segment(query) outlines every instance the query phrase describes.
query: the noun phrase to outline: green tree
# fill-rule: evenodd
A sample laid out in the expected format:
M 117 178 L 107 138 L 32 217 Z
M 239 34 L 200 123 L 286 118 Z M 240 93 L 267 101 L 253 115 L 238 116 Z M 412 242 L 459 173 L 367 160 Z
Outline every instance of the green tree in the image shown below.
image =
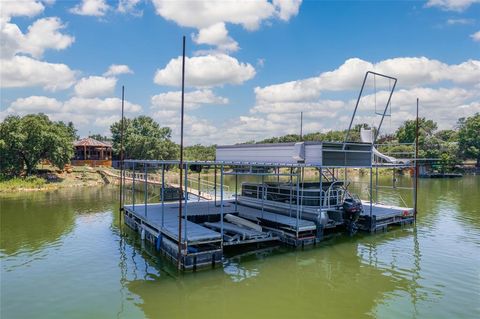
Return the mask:
M 69 121 L 67 125 L 66 126 L 69 132 L 72 137 L 73 140 L 78 140 L 79 138 L 78 133 L 77 135 L 77 130 L 74 126 L 73 122 Z M 59 122 L 62 123 L 64 122 Z
M 175 159 L 178 153 L 178 148 L 176 144 L 171 141 L 171 129 L 167 127 L 162 127 L 150 117 L 146 116 L 140 116 L 133 119 L 125 119 L 124 136 L 124 142 L 125 158 L 134 159 L 162 160 Z M 110 129 L 112 134 L 113 146 L 114 151 L 117 155 L 120 154 L 121 130 L 121 120 L 111 125 Z
M 441 130 L 435 133 L 435 137 L 445 142 L 457 142 L 458 138 L 458 132 L 454 130 L 448 129 L 446 130 Z
M 45 114 L 31 114 L 23 117 L 15 116 L 8 116 L 0 125 L 0 152 L 2 156 L 1 171 L 3 175 L 19 175 L 24 169 L 28 176 L 32 173 L 41 160 L 48 160 L 53 165 L 61 169 L 68 163 L 73 156 L 73 137 L 72 132 L 73 125 L 69 127 L 62 122 L 52 122 Z
M 211 161 L 215 160 L 215 153 L 216 147 L 215 145 L 209 146 L 203 146 L 199 144 L 191 146 L 185 147 L 184 151 L 184 155 L 186 160 L 199 161 Z
M 406 120 L 404 124 L 397 129 L 396 134 L 399 143 L 414 143 L 416 135 L 416 120 Z M 419 145 L 423 144 L 427 136 L 432 136 L 437 128 L 437 123 L 431 120 L 427 120 L 424 118 L 419 118 Z
M 459 128 L 458 135 L 459 153 L 465 158 L 471 158 L 476 159 L 476 166 L 480 168 L 480 113 L 476 113 L 476 114 L 472 116 L 467 118 L 463 118 L 459 119 L 458 124 Z

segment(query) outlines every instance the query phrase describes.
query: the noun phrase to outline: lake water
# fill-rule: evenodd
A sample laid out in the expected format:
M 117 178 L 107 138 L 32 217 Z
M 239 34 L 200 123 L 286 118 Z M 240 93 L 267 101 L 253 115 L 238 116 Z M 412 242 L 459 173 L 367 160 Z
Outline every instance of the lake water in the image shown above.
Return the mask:
M 244 256 L 226 258 L 223 267 L 194 273 L 178 274 L 169 262 L 154 253 L 149 245 L 142 244 L 136 235 L 126 229 L 119 230 L 117 190 L 111 187 L 65 189 L 51 192 L 22 193 L 0 197 L 1 318 L 286 318 L 480 318 L 480 177 L 467 176 L 461 179 L 420 181 L 418 225 L 374 235 L 360 234 L 352 238 L 341 236 L 304 250 L 279 247 Z

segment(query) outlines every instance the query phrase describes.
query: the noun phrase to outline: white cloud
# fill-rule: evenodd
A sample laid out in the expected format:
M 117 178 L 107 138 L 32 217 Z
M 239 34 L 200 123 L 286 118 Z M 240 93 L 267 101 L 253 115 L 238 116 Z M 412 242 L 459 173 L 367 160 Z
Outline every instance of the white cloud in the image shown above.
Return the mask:
M 91 132 L 109 132 L 109 126 L 120 118 L 121 104 L 121 99 L 117 98 L 107 98 L 103 99 L 97 98 L 89 98 L 73 97 L 65 101 L 60 101 L 54 98 L 43 96 L 31 96 L 24 98 L 20 98 L 11 103 L 9 107 L 3 112 L 2 116 L 6 116 L 12 114 L 23 115 L 35 112 L 42 112 L 48 115 L 51 120 L 58 121 L 73 121 L 78 130 L 85 132 L 95 130 Z M 125 112 L 131 116 L 136 114 L 143 109 L 140 105 L 125 101 Z
M 23 113 L 50 112 L 56 112 L 61 110 L 62 103 L 54 98 L 43 96 L 32 96 L 24 98 L 19 98 L 13 102 L 10 106 L 11 110 Z
M 113 76 L 123 74 L 133 74 L 133 71 L 130 69 L 128 65 L 120 65 L 112 64 L 109 68 L 103 75 L 108 77 L 109 76 Z
M 29 26 L 27 32 L 23 33 L 17 25 L 9 22 L 11 16 L 34 16 L 44 10 L 44 6 L 40 1 L 24 1 L 12 1 L 2 2 L 0 25 L 0 40 L 1 62 L 0 73 L 1 81 L 0 86 L 4 88 L 40 86 L 47 90 L 52 91 L 69 88 L 75 81 L 76 72 L 71 70 L 66 64 L 43 62 L 18 53 L 28 54 L 36 58 L 41 57 L 46 49 L 62 50 L 70 46 L 76 40 L 71 36 L 60 33 L 66 27 L 58 17 L 51 17 L 39 19 Z
M 428 0 L 426 7 L 437 7 L 443 10 L 450 11 L 455 11 L 459 12 L 463 11 L 475 3 L 479 3 L 480 1 L 480 0 Z
M 88 98 L 105 96 L 113 93 L 117 80 L 116 78 L 110 77 L 94 76 L 90 76 L 85 78 L 80 79 L 74 88 L 76 95 L 82 97 Z
M 385 120 L 383 124 L 382 133 L 394 131 L 403 121 L 414 117 L 416 98 L 420 98 L 420 115 L 436 121 L 441 129 L 453 127 L 459 117 L 471 116 L 476 112 L 480 112 L 480 94 L 478 90 L 480 75 L 480 60 L 469 60 L 462 63 L 449 65 L 436 60 L 424 58 L 396 58 L 373 63 L 359 59 L 349 59 L 335 70 L 324 72 L 317 76 L 255 89 L 256 103 L 250 110 L 250 116 L 240 116 L 221 127 L 223 143 L 233 143 L 251 140 L 260 140 L 268 137 L 299 133 L 299 113 L 304 112 L 304 133 L 344 129 L 348 126 L 356 101 L 356 97 L 366 71 L 371 70 L 398 77 L 398 85 L 392 99 L 392 117 Z M 377 126 L 381 116 L 375 115 L 374 110 L 381 111 L 389 98 L 388 83 L 381 83 L 377 77 L 377 94 L 373 95 L 372 82 L 368 81 L 354 124 L 367 123 Z M 329 94 L 338 99 L 326 99 L 322 97 Z
M 208 87 L 221 86 L 225 84 L 241 84 L 255 76 L 255 70 L 251 64 L 239 62 L 236 58 L 223 54 L 217 54 L 215 55 L 210 55 L 186 58 L 185 65 L 185 77 L 186 85 L 192 87 L 206 88 Z M 181 76 L 182 56 L 169 61 L 165 68 L 156 71 L 154 82 L 159 85 L 176 86 L 181 86 Z
M 117 98 L 107 98 L 103 99 L 97 98 L 93 98 L 73 97 L 65 102 L 64 103 L 64 111 L 72 112 L 77 113 L 84 113 L 93 115 L 100 113 L 107 113 L 116 112 L 120 113 L 121 107 L 121 99 Z M 142 108 L 140 105 L 125 101 L 124 106 L 125 112 L 135 113 L 140 112 Z
M 217 49 L 222 52 L 233 52 L 238 50 L 238 43 L 230 37 L 228 36 L 228 32 L 225 26 L 225 23 L 221 22 L 212 25 L 208 27 L 200 29 L 198 34 L 192 37 L 194 41 L 198 44 L 207 44 L 217 46 Z
M 206 89 L 202 90 L 198 90 L 185 93 L 185 107 L 187 111 L 184 117 L 185 125 L 184 131 L 186 144 L 190 145 L 200 143 L 205 144 L 214 141 L 219 131 L 217 127 L 210 121 L 196 116 L 192 116 L 189 111 L 194 110 L 206 105 L 224 105 L 229 103 L 228 99 L 214 94 L 211 90 Z M 155 110 L 152 117 L 157 120 L 162 126 L 169 126 L 172 130 L 172 136 L 174 140 L 179 140 L 180 132 L 180 111 L 181 91 L 175 91 L 158 94 L 152 97 L 151 102 L 151 108 Z
M 24 98 L 20 98 L 11 103 L 8 111 L 22 114 L 26 114 L 32 112 L 42 112 L 50 114 L 59 113 L 66 113 L 70 114 L 77 113 L 94 118 L 98 115 L 105 114 L 111 114 L 112 112 L 116 112 L 120 113 L 121 107 L 121 99 L 117 98 L 107 98 L 103 99 L 99 98 L 91 98 L 73 97 L 63 102 L 51 97 L 41 96 L 31 96 Z M 137 113 L 143 109 L 140 105 L 125 101 L 125 112 L 130 113 Z
M 204 28 L 220 22 L 226 22 L 234 24 L 239 24 L 249 30 L 254 30 L 258 28 L 262 20 L 272 17 L 275 11 L 274 6 L 266 0 L 256 1 L 188 1 L 181 0 L 177 1 L 159 0 L 152 0 L 156 9 L 156 13 L 168 20 L 175 21 L 178 25 L 186 27 Z
M 226 23 L 240 25 L 244 28 L 251 31 L 258 29 L 262 22 L 269 19 L 278 18 L 284 21 L 287 21 L 298 13 L 301 0 L 275 0 L 272 2 L 265 0 L 247 1 L 243 0 L 234 0 L 226 1 L 222 0 L 206 1 L 197 1 L 179 0 L 175 1 L 165 0 L 152 0 L 157 14 L 184 27 L 192 27 L 200 30 L 196 38 L 201 40 L 197 43 L 209 44 L 218 46 L 216 50 L 225 51 L 225 47 L 230 51 L 235 51 L 238 47 L 237 43 L 228 36 L 228 32 L 225 27 Z M 221 43 L 219 45 L 213 41 L 206 41 L 212 38 L 212 33 L 215 34 L 216 41 Z M 221 41 L 217 38 L 221 34 Z
M 220 131 L 211 121 L 194 116 L 188 115 L 184 115 L 184 141 L 186 145 L 202 144 L 205 145 L 217 141 Z M 176 111 L 158 111 L 153 114 L 153 118 L 162 126 L 166 126 L 172 128 L 172 139 L 177 142 L 179 142 L 180 136 L 180 117 Z
M 103 116 L 95 118 L 94 125 L 98 127 L 104 127 L 107 133 L 104 133 L 104 135 L 110 135 L 110 132 L 108 128 L 114 123 L 120 120 L 122 116 L 118 115 L 112 115 L 110 116 L 106 115 L 108 116 Z
M 253 114 L 258 113 L 290 113 L 311 112 L 316 112 L 321 110 L 325 110 L 329 112 L 333 112 L 341 108 L 345 107 L 345 102 L 340 100 L 320 100 L 316 102 L 284 102 L 264 103 L 256 104 L 249 112 Z
M 58 17 L 50 17 L 37 20 L 32 25 L 28 27 L 28 32 L 25 36 L 25 40 L 23 52 L 27 52 L 31 54 L 35 57 L 40 57 L 46 49 L 51 49 L 60 50 L 65 49 L 71 45 L 74 41 L 74 37 L 60 33 L 59 30 L 66 28 Z
M 271 136 L 277 136 L 292 133 L 298 133 L 299 125 L 299 113 L 304 111 L 304 132 L 308 132 L 335 130 L 347 128 L 356 100 L 352 99 L 349 100 L 319 100 L 315 102 L 293 102 L 258 104 L 251 109 L 252 116 L 242 117 L 234 121 L 240 124 L 234 128 L 229 126 L 225 128 L 225 136 L 237 135 L 244 136 L 243 140 L 253 139 L 257 140 Z M 387 118 L 383 124 L 382 133 L 390 132 L 394 130 L 405 120 L 414 118 L 416 97 L 420 99 L 420 115 L 436 121 L 440 128 L 451 128 L 459 117 L 468 116 L 480 111 L 480 95 L 478 91 L 455 87 L 451 88 L 438 88 L 418 87 L 420 88 L 400 89 L 394 93 L 392 101 L 392 118 Z M 377 100 L 377 111 L 383 110 L 388 98 L 388 92 L 382 90 L 375 95 L 369 94 L 362 98 L 355 120 L 354 124 L 365 123 L 378 126 L 380 117 L 374 114 L 375 100 Z M 236 139 L 232 142 L 239 142 L 242 140 Z
M 473 41 L 478 42 L 480 42 L 480 30 L 474 33 L 470 36 L 473 40 Z
M 128 13 L 132 14 L 136 16 L 141 16 L 143 13 L 143 11 L 137 9 L 136 7 L 140 2 L 142 0 L 119 0 L 118 4 L 117 11 L 121 13 Z
M 17 53 L 26 53 L 38 58 L 41 57 L 46 49 L 62 50 L 68 47 L 74 42 L 75 38 L 71 36 L 63 34 L 59 31 L 65 28 L 60 19 L 56 17 L 37 19 L 33 24 L 28 27 L 28 32 L 24 35 L 16 24 L 8 23 L 0 23 L 1 28 L 0 33 L 2 36 L 2 40 L 0 43 L 0 47 L 4 58 L 12 57 Z
M 470 19 L 460 18 L 458 19 L 448 19 L 447 22 L 448 25 L 471 25 L 475 23 L 475 21 L 474 19 Z
M 110 8 L 108 4 L 107 5 L 106 0 L 82 0 L 82 2 L 71 9 L 70 8 L 70 12 L 75 14 L 89 16 L 98 16 L 96 17 L 104 16 L 109 9 Z
M 75 82 L 75 77 L 76 73 L 70 69 L 67 65 L 63 64 L 50 63 L 36 60 L 25 56 L 16 56 L 10 59 L 0 60 L 1 67 L 0 69 L 1 87 L 6 88 L 40 86 L 47 90 L 54 91 L 71 87 Z
M 480 76 L 480 60 L 471 60 L 455 65 L 450 65 L 423 57 L 418 58 L 412 57 L 403 57 L 384 60 L 374 64 L 357 58 L 348 59 L 336 70 L 325 72 L 316 77 L 282 83 L 255 89 L 256 98 L 260 103 L 271 102 L 309 101 L 317 99 L 323 91 L 355 90 L 359 88 L 366 72 L 370 70 L 398 77 L 398 87 L 410 87 L 447 81 L 458 84 L 476 84 Z M 377 84 L 379 88 L 388 86 L 388 82 L 378 80 Z
M 8 21 L 11 17 L 20 16 L 24 16 L 31 17 L 35 16 L 39 14 L 44 11 L 44 6 L 41 1 L 33 0 L 24 0 L 20 1 L 0 1 L 0 16 Z
M 226 98 L 215 95 L 211 90 L 198 90 L 194 91 L 185 93 L 184 98 L 184 104 L 186 108 L 191 109 L 196 109 L 203 105 L 221 105 L 228 104 L 228 99 Z M 161 110 L 173 110 L 180 111 L 181 99 L 181 91 L 173 91 L 159 94 L 152 97 L 151 100 L 152 107 L 158 108 Z
M 276 8 L 277 13 L 276 13 L 279 18 L 284 21 L 287 21 L 292 17 L 297 15 L 299 10 L 302 0 L 273 0 L 273 3 Z

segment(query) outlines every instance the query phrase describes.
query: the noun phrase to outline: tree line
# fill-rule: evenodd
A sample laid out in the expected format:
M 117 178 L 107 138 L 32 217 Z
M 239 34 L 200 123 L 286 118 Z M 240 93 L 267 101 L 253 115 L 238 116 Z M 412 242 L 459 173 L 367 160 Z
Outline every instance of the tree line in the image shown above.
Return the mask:
M 72 122 L 52 121 L 44 114 L 30 114 L 23 116 L 8 116 L 0 124 L 0 132 L 1 176 L 6 177 L 32 174 L 39 163 L 47 159 L 52 165 L 62 169 L 74 155 L 73 142 L 78 138 L 77 131 Z M 437 159 L 447 165 L 470 159 L 475 160 L 477 167 L 480 167 L 480 114 L 478 113 L 470 117 L 458 119 L 455 129 L 439 130 L 436 122 L 423 118 L 419 119 L 419 157 Z M 179 145 L 171 140 L 172 130 L 168 127 L 161 127 L 153 118 L 146 116 L 139 116 L 132 119 L 126 118 L 124 122 L 124 154 L 126 159 L 169 160 L 179 158 Z M 407 120 L 392 134 L 380 136 L 377 142 L 383 144 L 380 150 L 387 153 L 412 153 L 416 135 L 415 120 Z M 325 133 L 319 132 L 310 133 L 303 136 L 292 134 L 255 141 L 248 141 L 244 143 L 277 143 L 307 141 L 343 141 L 347 130 L 333 130 Z M 215 145 L 207 146 L 198 144 L 184 148 L 184 159 L 206 161 L 215 159 Z M 110 126 L 111 137 L 94 134 L 89 136 L 98 140 L 112 142 L 115 159 L 120 159 L 121 121 L 117 121 Z M 349 141 L 360 141 L 360 128 L 369 125 L 359 124 L 353 128 L 349 135 Z

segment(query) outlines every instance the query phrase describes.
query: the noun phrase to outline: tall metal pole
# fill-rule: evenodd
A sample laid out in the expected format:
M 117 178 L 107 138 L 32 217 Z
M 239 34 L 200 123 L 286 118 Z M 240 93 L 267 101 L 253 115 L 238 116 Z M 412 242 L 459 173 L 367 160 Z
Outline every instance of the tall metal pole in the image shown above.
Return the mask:
M 419 100 L 417 97 L 416 112 L 416 129 L 415 150 L 415 167 L 414 176 L 415 180 L 414 181 L 415 185 L 414 192 L 414 218 L 416 222 L 417 212 L 418 190 L 418 155 L 419 133 Z
M 181 265 L 180 261 L 182 252 L 182 200 L 183 188 L 182 184 L 183 180 L 183 144 L 184 122 L 184 95 L 185 73 L 185 36 L 183 36 L 183 41 L 182 64 L 182 77 L 181 100 L 181 121 L 180 144 L 180 162 L 179 166 L 180 170 L 180 175 L 179 184 L 180 188 L 178 220 L 178 248 L 177 267 L 179 270 Z
M 124 137 L 124 86 L 122 86 L 122 92 L 121 113 L 121 121 L 120 142 L 120 196 L 119 205 L 120 203 L 119 212 L 119 222 L 121 225 L 121 217 L 124 203 L 123 200 L 123 193 L 124 181 L 123 179 L 124 161 L 123 141 Z

